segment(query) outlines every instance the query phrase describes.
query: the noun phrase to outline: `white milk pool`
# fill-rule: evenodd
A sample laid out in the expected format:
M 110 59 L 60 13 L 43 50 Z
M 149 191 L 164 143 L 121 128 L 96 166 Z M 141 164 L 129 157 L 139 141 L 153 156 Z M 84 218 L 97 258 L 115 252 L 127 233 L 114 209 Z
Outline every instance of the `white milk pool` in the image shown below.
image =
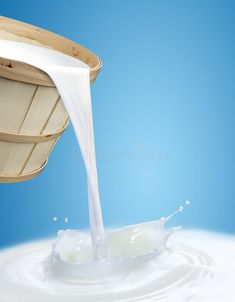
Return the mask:
M 182 230 L 173 235 L 175 240 L 171 239 L 164 253 L 138 262 L 133 265 L 122 265 L 117 269 L 98 275 L 91 270 L 87 276 L 70 280 L 47 276 L 44 270 L 45 260 L 50 253 L 53 240 L 40 241 L 32 242 L 1 251 L 0 256 L 0 302 L 78 302 L 109 302 L 146 301 L 182 302 L 186 301 L 195 302 L 234 302 L 235 296 L 234 282 L 235 278 L 235 237 L 202 231 L 191 230 L 191 231 Z

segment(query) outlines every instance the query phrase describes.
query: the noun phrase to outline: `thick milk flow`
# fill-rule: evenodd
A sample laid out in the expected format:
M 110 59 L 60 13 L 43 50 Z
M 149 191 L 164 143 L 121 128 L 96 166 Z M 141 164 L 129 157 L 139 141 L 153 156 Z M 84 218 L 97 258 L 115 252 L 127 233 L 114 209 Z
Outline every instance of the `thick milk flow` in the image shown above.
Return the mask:
M 235 249 L 235 238 L 194 231 L 181 231 L 175 235 L 180 240 L 184 239 L 184 244 L 174 242 L 168 243 L 168 239 L 177 227 L 167 231 L 164 225 L 177 213 L 183 211 L 183 206 L 170 216 L 158 220 L 130 226 L 104 233 L 99 193 L 96 163 L 88 66 L 78 60 L 60 53 L 37 46 L 11 41 L 0 40 L 0 57 L 24 62 L 34 66 L 44 71 L 51 77 L 55 84 L 70 116 L 83 157 L 87 175 L 91 239 L 88 234 L 79 232 L 75 230 L 59 230 L 57 240 L 33 242 L 6 250 L 0 251 L 0 302 L 16 302 L 20 301 L 29 302 L 76 302 L 130 302 L 134 301 L 153 302 L 158 301 L 173 302 L 194 302 L 219 301 L 233 302 L 235 297 L 233 289 L 235 265 L 234 259 Z M 204 252 L 199 251 L 200 247 L 211 255 L 213 259 Z M 56 222 L 58 217 L 53 217 L 52 221 Z M 214 259 L 219 266 L 214 266 Z M 64 222 L 69 222 L 67 217 Z M 189 201 L 184 202 L 188 205 Z
M 92 114 L 89 76 L 89 67 L 84 63 L 74 58 L 52 50 L 37 46 L 13 41 L 0 40 L 0 57 L 12 60 L 20 61 L 34 66 L 46 72 L 53 80 L 58 90 L 70 117 L 73 125 L 80 148 L 83 157 L 87 175 L 89 210 L 90 223 L 93 245 L 98 247 L 104 238 L 104 231 L 98 185 L 98 179 L 97 175 L 95 151 L 94 136 Z

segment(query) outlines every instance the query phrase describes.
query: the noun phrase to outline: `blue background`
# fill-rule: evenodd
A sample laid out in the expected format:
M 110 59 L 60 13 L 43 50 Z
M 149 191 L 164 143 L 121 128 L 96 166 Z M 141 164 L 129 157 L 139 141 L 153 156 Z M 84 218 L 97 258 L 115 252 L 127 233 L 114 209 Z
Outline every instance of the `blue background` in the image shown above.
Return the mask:
M 235 62 L 234 58 L 235 48 L 234 34 L 235 24 L 235 8 L 234 1 L 199 0 L 157 1 L 152 0 L 86 1 L 11 1 L 1 3 L 1 15 L 28 22 L 68 37 L 88 47 L 100 56 L 103 62 L 103 69 L 92 88 L 94 119 L 100 188 L 105 226 L 123 225 L 154 219 L 172 212 L 188 198 L 193 204 L 182 214 L 175 218 L 174 224 L 180 223 L 189 228 L 201 228 L 224 232 L 235 233 L 235 166 L 234 162 L 235 146 L 234 142 L 235 120 Z M 27 240 L 52 235 L 60 228 L 88 228 L 86 177 L 80 153 L 71 124 L 51 154 L 48 165 L 41 175 L 32 181 L 13 184 L 0 184 L 0 247 Z M 58 217 L 58 223 L 51 222 L 53 215 Z M 69 217 L 69 223 L 65 226 L 64 217 Z

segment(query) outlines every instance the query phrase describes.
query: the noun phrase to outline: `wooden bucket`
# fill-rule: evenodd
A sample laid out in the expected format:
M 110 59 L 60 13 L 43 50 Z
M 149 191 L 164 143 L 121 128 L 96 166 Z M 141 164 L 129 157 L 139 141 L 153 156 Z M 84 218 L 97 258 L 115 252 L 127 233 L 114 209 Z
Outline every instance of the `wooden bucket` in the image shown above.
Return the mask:
M 54 84 L 48 75 L 42 71 L 30 65 L 16 61 L 11 61 L 0 58 L 0 182 L 16 182 L 31 179 L 40 173 L 47 163 L 49 155 L 60 136 L 67 127 L 69 118 Z M 101 62 L 98 57 L 88 50 L 77 43 L 55 34 L 34 26 L 18 21 L 3 17 L 0 17 L 0 39 L 10 40 L 39 45 L 48 48 L 56 50 L 79 59 L 87 64 L 91 67 L 90 76 L 90 82 L 94 81 L 101 67 Z

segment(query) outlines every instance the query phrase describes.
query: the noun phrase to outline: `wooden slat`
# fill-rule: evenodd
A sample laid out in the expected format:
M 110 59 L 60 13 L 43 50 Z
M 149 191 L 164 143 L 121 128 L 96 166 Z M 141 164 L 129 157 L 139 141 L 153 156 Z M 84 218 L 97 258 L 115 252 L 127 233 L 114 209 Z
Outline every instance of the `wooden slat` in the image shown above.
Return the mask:
M 59 130 L 57 129 L 59 129 L 63 128 L 67 121 L 69 117 L 67 112 L 61 99 L 60 98 L 48 122 L 42 133 L 43 134 L 49 134 Z
M 0 130 L 8 132 L 17 132 L 22 123 L 22 121 L 34 95 L 37 88 L 37 86 L 18 82 L 0 78 Z
M 0 127 L 1 131 L 17 133 L 20 128 L 34 96 L 38 86 L 18 82 L 0 78 Z M 25 151 L 25 144 L 19 144 L 15 144 L 4 142 L 0 142 L 0 169 L 1 173 L 20 173 L 22 165 L 27 158 L 29 152 L 32 145 L 28 144 Z
M 51 150 L 56 142 L 56 140 L 57 139 L 53 140 L 36 144 L 36 145 L 22 172 L 22 174 L 29 173 L 34 170 L 37 169 L 39 169 L 47 159 Z
M 35 95 L 32 103 L 30 107 L 18 133 L 29 134 L 38 134 L 42 132 L 45 127 L 52 112 L 53 112 L 56 105 L 58 101 L 59 96 L 57 91 L 55 88 L 49 87 L 39 87 Z
M 52 140 L 47 142 L 42 143 L 38 143 L 35 147 L 23 171 L 23 174 L 31 172 L 32 170 L 40 168 L 46 160 L 47 159 L 52 148 L 56 142 L 56 140 Z M 62 102 L 63 101 L 59 101 L 51 116 L 51 117 L 44 129 L 42 133 L 43 134 L 50 133 L 54 131 L 63 127 L 66 123 L 68 119 L 68 115 L 66 111 Z
M 0 157 L 0 172 L 1 174 L 10 175 L 14 174 L 15 175 L 19 175 L 21 172 L 22 168 L 27 160 L 30 153 L 34 145 L 35 144 L 27 144 L 21 143 L 13 144 L 15 143 L 2 142 L 1 140 L 0 145 L 1 154 Z
M 3 170 L 4 172 L 4 167 L 6 163 L 6 161 L 13 147 L 12 143 L 11 143 L 0 141 L 0 173 L 2 174 Z

